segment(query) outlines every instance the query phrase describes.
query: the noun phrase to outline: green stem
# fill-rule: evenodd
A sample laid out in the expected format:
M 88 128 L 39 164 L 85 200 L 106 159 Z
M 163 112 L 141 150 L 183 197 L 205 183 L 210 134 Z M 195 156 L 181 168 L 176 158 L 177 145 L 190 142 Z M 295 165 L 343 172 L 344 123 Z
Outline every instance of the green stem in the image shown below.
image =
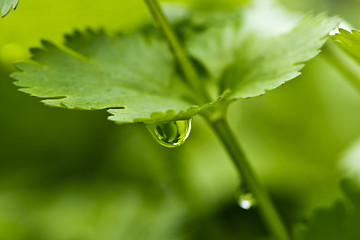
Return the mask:
M 260 214 L 261 214 L 266 225 L 275 238 L 277 240 L 289 240 L 289 238 L 285 227 L 270 200 L 265 190 L 258 181 L 250 166 L 247 162 L 245 157 L 225 119 L 225 113 L 224 109 L 228 106 L 220 106 L 219 108 L 215 107 L 206 113 L 203 113 L 203 117 L 208 121 L 213 130 L 214 130 L 232 158 L 239 173 L 255 197 L 259 207 Z M 209 96 L 198 76 L 196 70 L 185 51 L 178 40 L 171 26 L 163 13 L 157 0 L 144 0 L 145 2 L 159 26 L 162 30 L 171 49 L 186 78 L 188 85 L 194 89 L 200 96 L 202 102 L 205 103 L 209 102 Z
M 226 117 L 218 117 L 213 119 L 205 117 L 208 121 L 210 125 L 227 150 L 233 161 L 237 169 L 243 180 L 246 184 L 256 200 L 258 208 L 263 220 L 266 225 L 268 229 L 277 240 L 289 240 L 290 238 L 284 225 L 276 210 L 271 201 L 266 191 L 257 179 L 257 178 L 240 147 L 239 143 L 238 143 L 236 138 L 233 134 L 225 118 Z
M 206 103 L 210 101 L 210 97 L 204 89 L 202 84 L 198 76 L 197 72 L 192 63 L 189 59 L 186 52 L 178 40 L 178 39 L 170 24 L 164 14 L 157 0 L 144 0 L 150 11 L 153 17 L 156 21 L 166 38 L 171 50 L 182 70 L 185 76 L 185 79 L 190 87 L 196 91 L 196 94 L 200 94 L 200 104 Z
M 326 45 L 324 46 L 323 51 L 324 55 L 329 62 L 330 63 L 343 74 L 358 91 L 360 91 L 360 68 L 358 63 L 356 62 L 342 50 L 342 49 L 335 45 L 335 43 L 328 41 Z

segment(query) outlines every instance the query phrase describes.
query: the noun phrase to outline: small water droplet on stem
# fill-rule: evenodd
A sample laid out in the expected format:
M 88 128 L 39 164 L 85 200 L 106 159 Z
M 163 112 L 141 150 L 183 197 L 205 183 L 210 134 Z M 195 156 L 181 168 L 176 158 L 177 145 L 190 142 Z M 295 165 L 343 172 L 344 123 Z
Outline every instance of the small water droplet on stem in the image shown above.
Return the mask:
M 150 124 L 146 124 L 147 129 L 148 129 L 157 142 L 163 146 L 168 147 L 177 147 L 183 144 L 188 137 L 190 133 L 191 129 L 191 119 L 186 119 L 188 120 L 180 120 L 162 123 Z
M 245 210 L 248 210 L 253 207 L 256 203 L 256 201 L 252 193 L 248 188 L 245 183 L 242 182 L 239 187 L 238 189 L 237 200 L 239 206 Z

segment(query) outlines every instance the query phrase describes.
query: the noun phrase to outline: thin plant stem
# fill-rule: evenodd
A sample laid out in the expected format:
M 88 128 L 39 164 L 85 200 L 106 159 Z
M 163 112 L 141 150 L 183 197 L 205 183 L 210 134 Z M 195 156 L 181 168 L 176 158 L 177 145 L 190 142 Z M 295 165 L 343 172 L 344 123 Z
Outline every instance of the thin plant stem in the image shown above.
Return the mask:
M 221 141 L 231 157 L 235 165 L 237 170 L 244 180 L 256 199 L 260 213 L 265 224 L 276 240 L 290 240 L 285 227 L 270 200 L 265 190 L 257 179 L 246 159 L 237 141 L 225 119 L 225 110 L 228 105 L 225 105 L 203 114 L 202 115 L 208 122 Z M 201 97 L 203 102 L 208 102 L 210 98 L 198 76 L 197 72 L 185 51 L 181 45 L 176 35 L 164 14 L 157 0 L 144 0 L 154 18 L 163 32 L 168 43 L 172 51 L 186 78 L 188 85 L 193 88 Z
M 260 183 L 259 181 L 247 160 L 237 140 L 224 117 L 218 118 L 214 121 L 208 121 L 211 127 L 218 137 L 226 149 L 228 153 L 231 157 L 236 168 L 244 181 L 252 193 L 256 200 L 259 212 L 264 222 L 268 229 L 277 240 L 289 240 L 290 238 L 284 225 L 281 219 L 271 201 L 266 191 Z
M 187 83 L 190 87 L 196 91 L 196 94 L 200 94 L 200 103 L 203 104 L 210 101 L 210 98 L 207 92 L 205 91 L 199 78 L 197 72 L 189 58 L 186 52 L 179 41 L 174 31 L 162 10 L 157 0 L 144 0 L 153 17 L 159 26 L 163 33 L 173 53 L 173 54 L 181 68 L 185 76 Z

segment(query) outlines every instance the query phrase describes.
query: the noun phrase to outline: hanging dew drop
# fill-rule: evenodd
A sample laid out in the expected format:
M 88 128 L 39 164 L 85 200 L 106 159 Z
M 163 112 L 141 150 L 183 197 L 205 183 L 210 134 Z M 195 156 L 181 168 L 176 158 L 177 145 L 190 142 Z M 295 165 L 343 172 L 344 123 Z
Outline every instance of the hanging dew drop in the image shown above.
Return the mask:
M 242 208 L 246 210 L 247 210 L 253 207 L 255 201 L 253 196 L 252 193 L 242 193 L 244 194 L 239 194 L 238 199 L 238 205 Z
M 238 190 L 237 201 L 239 206 L 245 210 L 248 210 L 253 207 L 256 203 L 256 201 L 252 193 L 244 183 L 241 183 Z
M 157 142 L 163 146 L 168 147 L 177 147 L 183 144 L 188 137 L 190 133 L 191 129 L 191 119 L 187 119 L 189 120 L 180 120 L 162 123 L 152 124 L 146 124 L 146 126 L 150 132 Z

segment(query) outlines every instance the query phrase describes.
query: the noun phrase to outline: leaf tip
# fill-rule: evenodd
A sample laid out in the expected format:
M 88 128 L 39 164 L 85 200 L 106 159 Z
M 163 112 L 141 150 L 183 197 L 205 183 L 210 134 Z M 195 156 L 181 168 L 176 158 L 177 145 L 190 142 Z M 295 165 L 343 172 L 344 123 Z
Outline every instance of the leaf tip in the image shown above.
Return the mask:
M 42 39 L 41 42 L 42 46 L 47 49 L 54 48 L 55 46 L 53 43 L 45 39 Z

